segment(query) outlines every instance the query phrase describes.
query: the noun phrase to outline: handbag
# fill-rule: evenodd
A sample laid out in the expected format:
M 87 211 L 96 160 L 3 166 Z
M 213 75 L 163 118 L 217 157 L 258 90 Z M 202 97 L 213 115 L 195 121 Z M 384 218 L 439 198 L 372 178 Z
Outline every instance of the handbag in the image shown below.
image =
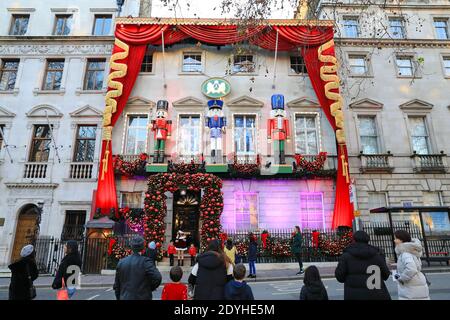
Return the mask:
M 57 291 L 57 300 L 69 300 L 69 295 L 66 287 L 65 286 L 64 277 L 62 277 L 62 288 Z
M 36 294 L 36 289 L 31 278 L 30 272 L 29 270 L 29 266 L 27 263 L 27 269 L 29 284 L 29 293 L 30 299 L 32 299 L 36 298 L 37 292 Z

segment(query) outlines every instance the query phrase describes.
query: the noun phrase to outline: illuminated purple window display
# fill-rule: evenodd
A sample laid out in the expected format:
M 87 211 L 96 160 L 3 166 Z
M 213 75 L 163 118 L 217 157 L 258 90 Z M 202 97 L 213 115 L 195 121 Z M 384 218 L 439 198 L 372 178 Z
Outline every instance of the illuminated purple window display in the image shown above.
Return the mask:
M 326 229 L 331 228 L 332 213 L 334 204 L 334 183 L 333 179 L 301 180 L 275 179 L 271 180 L 243 180 L 223 180 L 224 204 L 224 209 L 221 219 L 222 226 L 226 230 L 273 229 L 279 229 L 292 228 L 296 225 L 310 229 Z

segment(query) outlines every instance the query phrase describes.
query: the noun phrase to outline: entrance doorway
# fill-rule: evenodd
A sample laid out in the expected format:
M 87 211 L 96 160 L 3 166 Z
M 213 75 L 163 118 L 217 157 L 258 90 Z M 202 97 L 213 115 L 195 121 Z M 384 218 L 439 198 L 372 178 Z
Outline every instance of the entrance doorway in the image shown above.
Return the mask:
M 173 217 L 172 230 L 172 236 L 173 240 L 176 238 L 177 231 L 181 230 L 190 234 L 187 237 L 187 247 L 192 243 L 198 248 L 200 245 L 199 220 L 200 213 L 199 212 L 200 196 L 200 192 L 195 192 L 187 191 L 182 195 L 180 191 L 176 191 L 174 195 Z
M 38 220 L 38 210 L 37 206 L 33 204 L 29 204 L 22 208 L 19 214 L 18 219 L 15 235 L 14 245 L 12 252 L 11 261 L 13 262 L 19 259 L 21 250 L 24 246 L 33 243 L 35 239 L 36 235 L 36 231 Z

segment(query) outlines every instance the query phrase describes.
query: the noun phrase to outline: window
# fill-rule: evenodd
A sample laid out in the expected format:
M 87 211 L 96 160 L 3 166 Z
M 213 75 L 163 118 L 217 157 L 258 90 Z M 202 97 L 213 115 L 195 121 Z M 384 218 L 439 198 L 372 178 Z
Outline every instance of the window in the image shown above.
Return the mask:
M 72 15 L 56 15 L 55 18 L 55 25 L 53 34 L 56 35 L 67 35 L 70 33 L 72 25 Z
M 95 145 L 96 137 L 96 129 L 97 129 L 96 125 L 79 125 L 77 129 L 77 134 L 75 143 L 75 147 L 74 162 L 93 162 L 94 160 Z
M 179 121 L 178 138 L 178 153 L 182 156 L 192 156 L 200 154 L 201 142 L 201 130 L 200 115 L 180 115 Z
M 312 230 L 317 229 L 321 230 L 325 228 L 325 224 L 323 202 L 323 194 L 314 192 L 301 192 L 300 195 L 300 211 L 301 227 L 302 229 L 307 228 Z
M 439 192 L 431 192 L 423 191 L 423 206 L 441 206 L 442 204 L 441 198 Z
M 10 31 L 10 35 L 24 35 L 26 34 L 29 21 L 29 15 L 13 15 L 12 18 L 12 23 Z
M 295 122 L 295 151 L 297 154 L 310 155 L 316 155 L 319 153 L 318 142 L 318 135 L 316 123 L 316 115 L 296 115 Z
M 95 17 L 93 35 L 99 36 L 104 35 L 109 35 L 110 33 L 112 21 L 112 16 L 110 15 L 95 15 Z
M 401 76 L 410 77 L 414 75 L 414 69 L 412 59 L 412 57 L 397 57 L 396 60 L 398 76 Z
M 382 207 L 386 207 L 387 206 L 386 199 L 386 193 L 382 192 L 369 192 L 368 195 L 368 202 L 369 210 Z
M 368 68 L 365 55 L 350 55 L 349 58 L 349 62 L 351 75 L 362 76 L 367 75 L 368 73 Z
M 349 18 L 344 18 L 343 22 L 345 35 L 344 36 L 348 38 L 357 38 L 359 35 L 358 18 L 354 17 L 347 17 Z
M 399 18 L 389 18 L 389 23 L 390 31 L 392 38 L 399 39 L 403 39 L 405 38 L 405 34 L 404 27 L 403 19 Z
M 131 208 L 141 208 L 141 203 L 142 193 L 140 192 L 121 192 L 121 207 L 124 208 L 126 207 Z
M 409 117 L 409 121 L 413 150 L 418 154 L 429 154 L 429 138 L 427 130 L 425 121 L 425 117 Z
M 4 136 L 5 129 L 4 131 L 5 126 L 4 125 L 0 125 L 0 152 L 3 146 Z
M 14 89 L 16 81 L 18 68 L 19 64 L 19 59 L 4 59 L 1 61 L 0 70 L 0 91 L 9 91 Z
M 447 57 L 443 57 L 443 59 L 444 73 L 445 77 L 450 77 L 450 56 L 445 56 Z
M 290 59 L 291 73 L 300 74 L 305 74 L 307 73 L 306 66 L 304 60 L 302 56 L 290 56 Z
M 125 154 L 135 155 L 136 154 L 140 154 L 146 152 L 148 129 L 147 127 L 148 123 L 148 115 L 129 115 L 128 118 L 126 137 L 125 150 Z
M 184 53 L 183 55 L 183 59 L 182 72 L 201 72 L 203 71 L 202 62 L 202 54 L 200 53 Z
M 234 115 L 234 133 L 235 151 L 237 155 L 256 155 L 256 115 Z
M 45 81 L 43 86 L 43 90 L 60 90 L 61 86 L 61 82 L 63 73 L 64 65 L 64 60 L 47 60 L 47 64 L 45 77 Z
M 34 125 L 33 135 L 31 145 L 31 149 L 29 161 L 32 162 L 47 162 L 49 157 L 51 140 L 51 134 L 49 125 Z
M 379 152 L 378 139 L 376 123 L 376 118 L 373 116 L 360 116 L 358 117 L 361 146 L 363 154 L 378 154 Z
M 434 25 L 436 33 L 437 39 L 440 39 L 444 40 L 449 39 L 448 24 L 448 19 L 434 19 Z
M 252 55 L 235 55 L 233 58 L 233 73 L 251 73 L 255 72 L 255 67 L 254 56 Z
M 87 62 L 86 73 L 84 87 L 85 90 L 101 90 L 103 86 L 104 75 L 105 63 L 105 59 L 88 59 Z
M 66 213 L 65 220 L 61 236 L 61 241 L 74 240 L 82 240 L 84 237 L 84 233 L 86 218 L 86 211 L 71 210 L 67 210 Z
M 258 229 L 258 194 L 251 192 L 235 192 L 235 230 L 254 230 Z
M 144 56 L 143 61 L 141 65 L 141 69 L 140 72 L 149 72 L 149 73 L 153 72 L 153 51 L 149 51 L 151 50 L 148 48 Z

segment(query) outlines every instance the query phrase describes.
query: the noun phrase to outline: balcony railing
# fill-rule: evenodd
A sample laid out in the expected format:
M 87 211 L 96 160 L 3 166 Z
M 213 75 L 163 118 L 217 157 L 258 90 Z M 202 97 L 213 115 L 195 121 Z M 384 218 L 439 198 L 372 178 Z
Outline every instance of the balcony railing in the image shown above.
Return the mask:
M 69 178 L 72 179 L 82 180 L 87 179 L 92 179 L 94 176 L 93 172 L 94 168 L 94 163 L 90 163 L 74 162 L 76 163 L 71 163 L 70 167 L 70 171 Z
M 411 157 L 413 158 L 415 168 L 413 169 L 417 172 L 447 172 L 446 153 L 445 155 L 442 150 L 440 154 L 432 154 L 426 155 L 414 153 Z
M 24 178 L 29 179 L 44 179 L 47 177 L 48 165 L 47 163 L 34 163 L 28 162 L 30 163 L 25 163 Z
M 389 151 L 385 154 L 366 154 L 360 153 L 361 165 L 360 170 L 362 173 L 369 172 L 385 172 L 390 173 L 394 170 L 393 159 L 392 155 Z
M 139 159 L 140 155 L 138 154 L 123 154 L 121 155 L 124 161 L 128 162 L 132 162 L 138 159 Z
M 234 157 L 236 158 L 231 160 L 231 163 L 242 164 L 256 164 L 258 156 L 256 155 L 239 155 L 239 154 Z

